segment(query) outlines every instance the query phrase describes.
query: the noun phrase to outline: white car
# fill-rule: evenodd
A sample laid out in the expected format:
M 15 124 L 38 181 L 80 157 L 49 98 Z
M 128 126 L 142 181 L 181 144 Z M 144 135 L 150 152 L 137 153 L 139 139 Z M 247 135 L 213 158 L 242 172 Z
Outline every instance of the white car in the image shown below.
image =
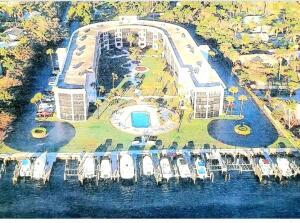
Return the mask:
M 54 86 L 56 83 L 56 77 L 50 77 L 48 80 L 48 85 L 50 86 Z

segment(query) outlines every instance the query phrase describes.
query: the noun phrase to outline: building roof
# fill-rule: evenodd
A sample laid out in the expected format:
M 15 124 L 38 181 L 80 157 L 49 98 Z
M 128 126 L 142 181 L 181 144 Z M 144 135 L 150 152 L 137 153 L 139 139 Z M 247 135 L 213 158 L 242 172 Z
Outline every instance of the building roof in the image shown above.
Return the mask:
M 245 16 L 243 19 L 243 23 L 245 24 L 254 23 L 259 23 L 261 21 L 262 17 L 261 15 L 247 15 L 249 16 Z
M 198 46 L 190 35 L 187 30 L 179 26 L 168 23 L 144 20 L 138 20 L 128 21 L 122 17 L 120 21 L 114 21 L 98 23 L 83 27 L 74 32 L 72 35 L 63 70 L 59 78 L 58 87 L 65 88 L 82 88 L 85 84 L 86 78 L 86 74 L 91 72 L 95 69 L 97 69 L 95 59 L 96 53 L 96 37 L 99 32 L 105 32 L 119 28 L 124 28 L 136 26 L 154 29 L 166 35 L 172 47 L 181 67 L 189 70 L 190 78 L 190 82 L 196 87 L 219 85 L 225 86 L 215 70 L 211 68 L 203 53 L 207 52 L 209 48 L 208 46 Z

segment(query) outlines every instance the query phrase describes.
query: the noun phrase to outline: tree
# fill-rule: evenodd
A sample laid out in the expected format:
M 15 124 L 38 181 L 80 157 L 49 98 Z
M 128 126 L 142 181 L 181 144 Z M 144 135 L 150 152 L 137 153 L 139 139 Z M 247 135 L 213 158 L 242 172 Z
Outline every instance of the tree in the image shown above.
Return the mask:
M 54 50 L 50 48 L 46 50 L 46 54 L 50 56 L 50 60 L 51 64 L 52 72 L 54 71 L 53 59 L 52 55 L 54 52 Z
M 250 38 L 248 34 L 244 34 L 242 37 L 242 47 L 241 52 L 245 54 L 245 53 L 249 53 L 248 52 L 247 48 L 248 50 L 250 43 Z
M 32 97 L 30 101 L 31 103 L 36 105 L 37 109 L 38 107 L 38 102 L 42 103 L 41 102 L 41 101 L 44 97 L 42 93 L 39 92 L 37 93 Z
M 244 102 L 248 100 L 247 96 L 245 95 L 240 95 L 238 98 L 238 99 L 241 103 L 240 110 L 240 116 L 242 116 L 242 114 Z
M 233 86 L 231 87 L 230 87 L 228 91 L 231 93 L 232 93 L 233 96 L 238 93 L 238 88 L 239 87 Z
M 97 108 L 98 113 L 97 118 L 98 120 L 100 117 L 100 108 L 102 104 L 102 100 L 98 99 L 96 99 L 95 104 Z
M 289 94 L 290 92 L 290 97 L 292 97 L 292 96 L 296 89 L 297 91 L 298 87 L 298 84 L 294 82 L 290 82 L 288 86 Z
M 129 33 L 128 37 L 127 35 L 127 41 L 130 43 L 130 47 L 132 47 L 133 42 L 137 41 L 136 40 L 136 36 L 132 33 Z
M 293 52 L 294 51 L 286 49 L 280 48 L 279 48 L 275 50 L 274 55 L 275 57 L 278 61 L 278 79 L 281 80 L 282 67 L 283 59 L 285 59 L 289 60 L 290 57 Z
M 107 99 L 109 101 L 109 105 L 113 103 L 116 98 L 117 96 L 118 98 L 121 94 L 123 92 L 119 89 L 117 89 L 113 88 L 109 93 Z
M 99 95 L 99 96 L 103 93 L 105 92 L 105 87 L 102 85 L 100 85 L 98 89 Z
M 228 112 L 229 106 L 231 109 L 231 113 L 232 115 L 233 106 L 235 99 L 233 96 L 228 96 L 224 99 L 228 102 L 227 103 L 226 115 Z
M 128 50 L 130 51 L 130 55 L 129 56 L 131 60 L 139 60 L 141 52 L 141 51 L 139 47 L 132 47 Z
M 114 90 L 115 86 L 115 82 L 118 78 L 118 75 L 114 73 L 112 73 L 112 86 Z
M 293 113 L 296 109 L 297 103 L 295 100 L 289 100 L 286 102 L 286 106 L 285 108 L 287 112 L 288 118 L 288 129 L 292 128 L 291 127 L 291 121 L 292 111 Z
M 69 20 L 78 19 L 83 22 L 84 25 L 87 25 L 91 23 L 93 10 L 92 3 L 88 2 L 78 2 L 74 3 L 73 3 L 68 12 L 68 18 Z

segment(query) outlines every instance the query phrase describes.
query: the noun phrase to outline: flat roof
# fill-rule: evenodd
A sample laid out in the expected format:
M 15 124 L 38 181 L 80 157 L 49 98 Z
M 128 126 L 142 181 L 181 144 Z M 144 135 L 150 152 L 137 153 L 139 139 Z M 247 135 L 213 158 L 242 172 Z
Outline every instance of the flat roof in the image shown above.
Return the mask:
M 179 63 L 182 68 L 188 68 L 190 71 L 190 77 L 194 87 L 201 87 L 221 85 L 224 86 L 222 81 L 214 69 L 213 70 L 201 51 L 203 48 L 210 49 L 206 46 L 198 46 L 187 30 L 179 26 L 173 24 L 161 22 L 145 20 L 137 20 L 129 24 L 125 24 L 121 21 L 114 21 L 98 23 L 93 24 L 80 28 L 73 33 L 69 44 L 64 66 L 58 80 L 58 88 L 64 88 L 79 89 L 84 87 L 86 79 L 86 73 L 93 72 L 93 68 L 97 69 L 94 58 L 97 43 L 96 42 L 98 33 L 105 32 L 119 28 L 142 27 L 156 28 L 163 32 L 167 37 L 170 42 Z

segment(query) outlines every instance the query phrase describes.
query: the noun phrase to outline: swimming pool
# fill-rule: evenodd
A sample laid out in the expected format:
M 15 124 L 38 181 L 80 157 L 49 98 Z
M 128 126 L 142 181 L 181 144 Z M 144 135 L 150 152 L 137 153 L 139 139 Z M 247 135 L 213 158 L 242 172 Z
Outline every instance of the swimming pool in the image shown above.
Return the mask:
M 148 112 L 132 112 L 131 115 L 131 119 L 132 127 L 137 128 L 148 128 L 150 125 L 150 117 Z

